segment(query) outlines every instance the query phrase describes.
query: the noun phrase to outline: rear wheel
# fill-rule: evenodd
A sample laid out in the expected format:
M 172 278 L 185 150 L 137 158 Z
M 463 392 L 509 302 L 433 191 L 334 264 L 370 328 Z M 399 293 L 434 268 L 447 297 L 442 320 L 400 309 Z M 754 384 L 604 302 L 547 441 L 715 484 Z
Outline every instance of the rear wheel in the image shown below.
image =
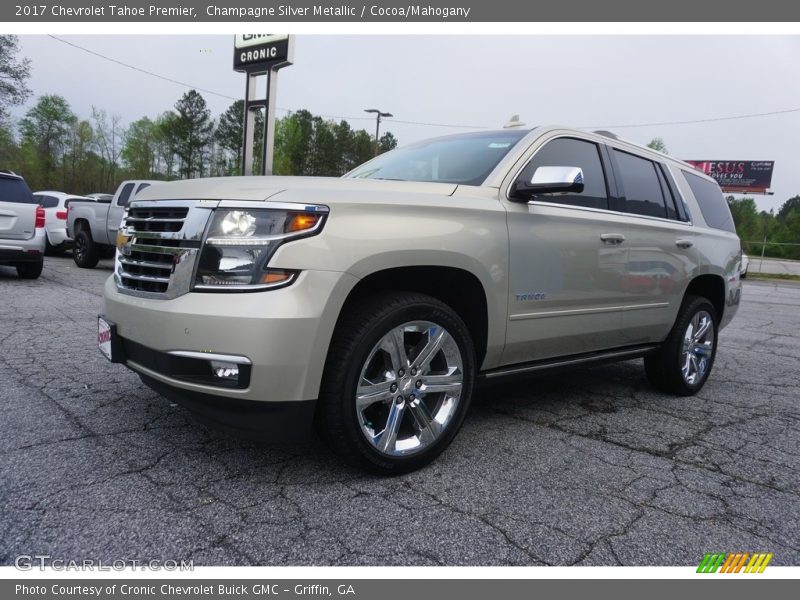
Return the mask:
M 474 347 L 465 324 L 451 308 L 431 297 L 422 294 L 398 292 L 374 297 L 353 307 L 343 316 L 335 331 L 324 373 L 317 419 L 318 429 L 334 450 L 350 462 L 377 473 L 398 474 L 419 468 L 431 462 L 449 445 L 461 427 L 471 400 L 476 369 Z
M 36 279 L 41 275 L 43 268 L 43 260 L 38 262 L 24 263 L 18 264 L 16 268 L 19 278 L 24 279 Z
M 648 378 L 654 386 L 664 391 L 683 396 L 693 395 L 701 389 L 710 375 L 715 359 L 717 343 L 718 320 L 714 306 L 704 297 L 686 296 L 674 326 L 661 348 L 656 352 L 645 357 L 645 367 Z
M 81 268 L 94 268 L 100 260 L 100 255 L 98 247 L 93 241 L 90 234 L 83 228 L 76 232 L 73 250 L 73 258 L 76 265 Z

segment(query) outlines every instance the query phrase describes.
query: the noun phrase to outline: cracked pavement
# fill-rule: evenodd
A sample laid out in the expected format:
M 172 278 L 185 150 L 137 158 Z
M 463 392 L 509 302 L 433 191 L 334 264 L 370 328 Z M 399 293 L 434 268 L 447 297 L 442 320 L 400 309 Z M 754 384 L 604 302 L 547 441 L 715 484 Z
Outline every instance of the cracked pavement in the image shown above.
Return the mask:
M 800 565 L 800 367 L 800 286 L 791 282 L 745 282 L 743 305 L 732 325 L 721 332 L 716 367 L 707 385 L 696 398 L 674 398 L 651 390 L 639 361 L 584 368 L 481 389 L 461 434 L 434 464 L 418 472 L 386 480 L 367 475 L 339 463 L 319 442 L 303 448 L 262 447 L 222 435 L 194 422 L 186 411 L 149 390 L 126 368 L 106 362 L 94 345 L 102 284 L 111 271 L 111 261 L 102 261 L 97 270 L 80 270 L 68 257 L 47 259 L 43 276 L 37 281 L 19 281 L 12 269 L 0 267 L 0 516 L 0 564 L 12 564 L 18 554 L 48 554 L 66 560 L 193 560 L 196 565 L 697 565 L 705 552 L 773 551 L 773 564 Z

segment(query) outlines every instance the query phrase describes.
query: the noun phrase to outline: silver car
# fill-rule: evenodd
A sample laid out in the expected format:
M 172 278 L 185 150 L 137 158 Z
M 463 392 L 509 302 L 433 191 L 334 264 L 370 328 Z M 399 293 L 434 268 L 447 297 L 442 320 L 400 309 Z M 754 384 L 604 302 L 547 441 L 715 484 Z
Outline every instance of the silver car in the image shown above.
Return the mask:
M 45 227 L 45 209 L 36 203 L 29 188 L 23 178 L 9 171 L 0 171 L 0 265 L 15 266 L 20 279 L 37 279 L 42 272 L 46 240 Z

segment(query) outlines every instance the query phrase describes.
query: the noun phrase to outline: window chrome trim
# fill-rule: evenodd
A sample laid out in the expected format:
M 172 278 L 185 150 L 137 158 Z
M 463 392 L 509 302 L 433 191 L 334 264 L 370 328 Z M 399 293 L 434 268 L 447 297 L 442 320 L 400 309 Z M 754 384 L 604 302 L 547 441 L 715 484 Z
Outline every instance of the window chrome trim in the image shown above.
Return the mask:
M 655 221 L 684 226 L 692 226 L 692 222 L 683 221 L 651 216 L 612 210 L 589 207 L 578 206 L 554 202 L 540 201 L 530 201 L 526 204 L 530 206 L 553 207 L 605 214 L 616 216 L 628 217 Z
M 675 187 L 685 207 L 689 217 L 688 221 L 658 217 L 608 209 L 578 206 L 551 201 L 531 200 L 526 203 L 530 206 L 552 206 L 606 214 L 626 216 L 639 219 L 659 221 L 687 226 L 692 226 L 691 213 L 680 188 L 676 182 Z M 524 204 L 510 199 L 510 191 L 522 172 L 543 148 L 552 141 L 564 138 L 584 141 L 596 145 L 605 144 L 611 148 L 620 150 L 655 163 L 656 162 L 669 169 L 670 165 L 664 162 L 657 161 L 652 158 L 636 153 L 628 149 L 617 148 L 612 144 L 608 144 L 583 136 L 581 132 L 569 133 L 560 133 L 552 137 L 547 138 L 533 153 L 514 174 L 505 189 L 505 199 L 515 204 Z M 608 180 L 605 186 L 608 190 Z M 670 171 L 671 177 L 675 178 Z M 604 173 L 607 179 L 608 174 Z

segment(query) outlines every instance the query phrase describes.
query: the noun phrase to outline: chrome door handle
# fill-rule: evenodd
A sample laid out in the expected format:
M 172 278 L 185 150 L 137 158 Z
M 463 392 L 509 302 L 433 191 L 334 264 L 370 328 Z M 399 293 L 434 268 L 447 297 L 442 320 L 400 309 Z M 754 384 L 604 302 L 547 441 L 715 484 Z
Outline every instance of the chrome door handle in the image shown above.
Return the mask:
M 693 244 L 694 243 L 690 240 L 684 239 L 678 239 L 675 243 L 677 247 L 684 249 L 692 248 Z
M 601 240 L 605 243 L 614 245 L 623 243 L 626 237 L 622 234 L 614 233 L 605 233 L 600 235 Z

